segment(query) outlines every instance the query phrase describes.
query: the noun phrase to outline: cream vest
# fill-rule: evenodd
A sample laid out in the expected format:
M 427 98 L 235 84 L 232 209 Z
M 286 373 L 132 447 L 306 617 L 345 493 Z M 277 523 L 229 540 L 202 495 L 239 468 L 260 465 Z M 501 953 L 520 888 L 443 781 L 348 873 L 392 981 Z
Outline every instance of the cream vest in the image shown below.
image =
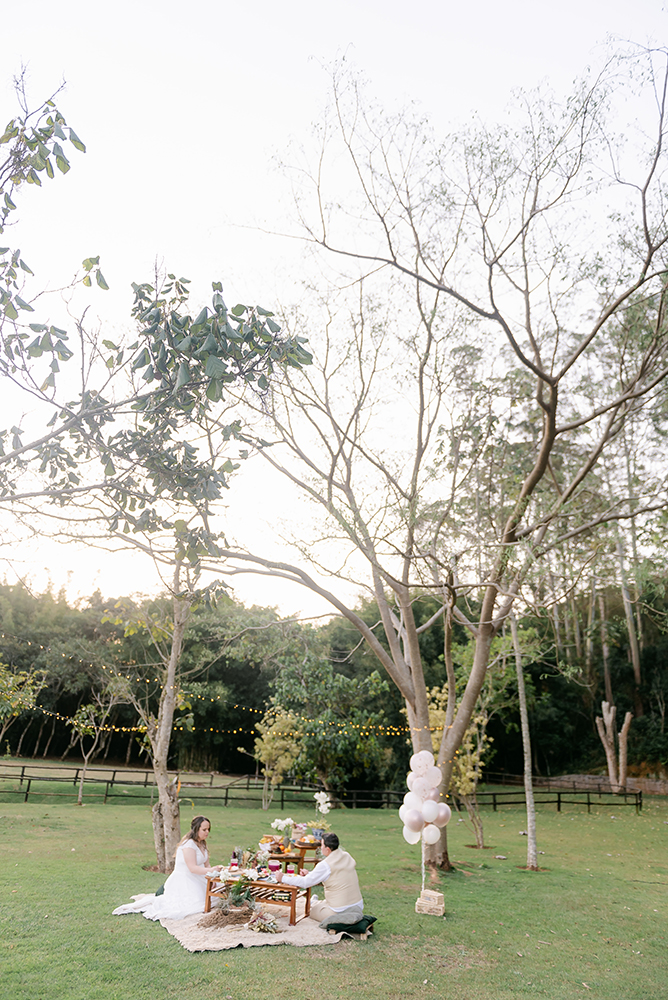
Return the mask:
M 356 871 L 356 862 L 349 854 L 339 848 L 328 855 L 325 859 L 331 870 L 331 874 L 323 884 L 325 898 L 328 905 L 333 908 L 338 909 L 351 906 L 360 901 L 362 897 Z

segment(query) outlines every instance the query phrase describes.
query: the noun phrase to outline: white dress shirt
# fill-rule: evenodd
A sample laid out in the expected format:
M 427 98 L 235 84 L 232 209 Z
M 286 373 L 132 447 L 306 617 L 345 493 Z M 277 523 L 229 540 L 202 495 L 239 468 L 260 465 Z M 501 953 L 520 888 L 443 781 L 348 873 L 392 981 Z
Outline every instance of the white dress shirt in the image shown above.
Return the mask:
M 324 858 L 309 872 L 305 876 L 284 874 L 282 880 L 283 883 L 303 888 L 308 888 L 318 884 L 324 883 L 331 876 L 331 868 Z M 330 907 L 335 912 L 342 912 L 350 907 Z M 363 900 L 361 897 L 358 902 L 350 905 L 358 905 L 363 907 Z

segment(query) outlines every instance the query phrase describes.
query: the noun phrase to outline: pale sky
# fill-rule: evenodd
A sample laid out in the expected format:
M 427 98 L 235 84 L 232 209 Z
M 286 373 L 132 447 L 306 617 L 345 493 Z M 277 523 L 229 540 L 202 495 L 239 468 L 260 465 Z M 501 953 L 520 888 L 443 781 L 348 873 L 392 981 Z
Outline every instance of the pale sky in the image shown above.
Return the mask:
M 169 269 L 192 279 L 196 309 L 208 300 L 211 280 L 223 280 L 228 300 L 288 304 L 296 294 L 299 247 L 257 228 L 283 229 L 289 215 L 288 190 L 275 158 L 289 159 L 289 141 L 307 142 L 310 125 L 317 120 L 328 98 L 327 65 L 343 55 L 368 78 L 371 92 L 390 109 L 414 100 L 443 132 L 477 112 L 488 121 L 500 113 L 514 88 L 530 88 L 546 79 L 561 93 L 588 64 L 600 63 L 606 36 L 659 45 L 668 38 L 666 4 L 656 0 L 564 0 L 557 5 L 536 0 L 481 0 L 470 4 L 425 0 L 408 5 L 392 0 L 342 0 L 330 6 L 295 0 L 280 3 L 197 0 L 186 5 L 168 0 L 117 0 L 112 4 L 35 0 L 5 11 L 0 79 L 0 119 L 5 123 L 15 112 L 11 78 L 26 64 L 30 97 L 36 105 L 67 80 L 57 105 L 88 147 L 85 157 L 72 150 L 69 174 L 21 193 L 11 244 L 19 246 L 44 287 L 64 285 L 87 255 L 99 254 L 111 291 L 90 296 L 106 335 L 130 329 L 131 281 L 149 280 L 156 257 Z M 41 588 L 46 566 L 56 588 L 74 573 L 72 592 L 89 593 L 97 586 L 107 595 L 155 589 L 151 564 L 142 562 L 131 569 L 115 556 L 101 564 L 99 556 L 69 556 L 45 543 L 37 552 L 17 554 L 16 570 Z M 246 603 L 277 604 L 284 612 L 327 610 L 295 586 L 248 580 L 234 589 Z M 263 491 L 251 475 L 230 494 L 231 505 L 261 516 Z M 271 527 L 256 537 L 262 547 L 273 544 Z M 0 427 L 14 420 L 14 415 L 1 414 Z

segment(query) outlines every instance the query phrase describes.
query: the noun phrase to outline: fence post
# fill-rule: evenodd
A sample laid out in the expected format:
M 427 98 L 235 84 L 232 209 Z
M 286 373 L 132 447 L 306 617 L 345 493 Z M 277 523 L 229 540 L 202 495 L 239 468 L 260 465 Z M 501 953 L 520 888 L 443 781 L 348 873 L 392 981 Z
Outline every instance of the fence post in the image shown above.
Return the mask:
M 642 811 L 643 799 L 643 794 L 641 789 L 636 794 L 636 812 L 639 813 Z
M 559 813 L 561 810 L 561 791 L 557 791 L 557 809 Z
M 29 777 L 27 780 L 26 790 L 25 791 L 24 802 L 27 802 L 29 793 L 30 792 L 31 780 Z
M 587 801 L 588 813 L 590 813 L 591 809 L 590 792 L 591 791 L 587 790 Z
M 110 783 L 110 781 L 107 781 L 106 784 L 104 797 L 103 802 L 103 804 L 106 804 L 109 791 Z M 113 778 L 111 784 L 113 785 Z
M 281 812 L 285 811 L 284 810 L 284 791 L 285 791 L 283 787 L 281 787 Z
M 493 811 L 497 811 L 496 791 L 492 793 L 493 801 Z
M 228 784 L 225 788 L 225 794 L 224 805 L 227 806 L 228 804 L 229 789 L 229 785 Z
M 115 780 L 116 773 L 115 769 L 112 773 L 111 781 L 110 784 L 112 788 Z M 105 794 L 105 803 L 106 801 L 106 792 Z M 108 786 L 109 788 L 109 784 L 108 782 Z
M 24 775 L 25 773 L 25 765 L 23 765 L 21 769 L 20 783 L 20 787 L 22 787 Z
M 81 770 L 77 767 L 75 772 L 75 776 L 73 782 L 73 786 L 77 787 L 76 786 L 78 777 L 79 770 Z

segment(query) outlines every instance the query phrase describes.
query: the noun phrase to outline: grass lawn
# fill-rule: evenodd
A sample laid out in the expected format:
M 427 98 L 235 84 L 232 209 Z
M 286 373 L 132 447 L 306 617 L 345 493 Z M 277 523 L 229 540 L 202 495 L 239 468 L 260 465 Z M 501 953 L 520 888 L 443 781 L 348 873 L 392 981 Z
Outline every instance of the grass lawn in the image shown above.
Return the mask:
M 141 867 L 154 862 L 149 810 L 143 806 L 0 803 L 4 856 L 0 872 L 0 1000 L 187 1000 L 200 996 L 222 1000 L 333 1000 L 340 998 L 446 998 L 450 1000 L 504 1000 L 519 997 L 545 997 L 561 1000 L 583 996 L 617 1000 L 657 1000 L 668 996 L 668 903 L 668 802 L 649 798 L 640 817 L 631 808 L 587 810 L 574 806 L 559 814 L 545 809 L 539 813 L 539 846 L 545 871 L 536 874 L 520 870 L 526 859 L 525 818 L 520 808 L 485 814 L 486 836 L 493 849 L 481 852 L 466 848 L 472 837 L 455 815 L 450 825 L 450 853 L 458 871 L 438 879 L 446 900 L 446 919 L 414 913 L 414 904 L 420 888 L 419 848 L 404 844 L 396 814 L 377 810 L 342 811 L 333 817 L 343 845 L 356 857 L 367 911 L 379 917 L 376 933 L 367 943 L 348 941 L 324 949 L 279 947 L 198 954 L 187 953 L 163 928 L 139 915 L 112 917 L 111 910 L 137 892 L 154 890 L 163 879 Z M 217 807 L 210 810 L 212 862 L 227 860 L 233 845 L 255 843 L 279 812 Z M 189 803 L 182 812 L 184 830 L 192 813 Z

